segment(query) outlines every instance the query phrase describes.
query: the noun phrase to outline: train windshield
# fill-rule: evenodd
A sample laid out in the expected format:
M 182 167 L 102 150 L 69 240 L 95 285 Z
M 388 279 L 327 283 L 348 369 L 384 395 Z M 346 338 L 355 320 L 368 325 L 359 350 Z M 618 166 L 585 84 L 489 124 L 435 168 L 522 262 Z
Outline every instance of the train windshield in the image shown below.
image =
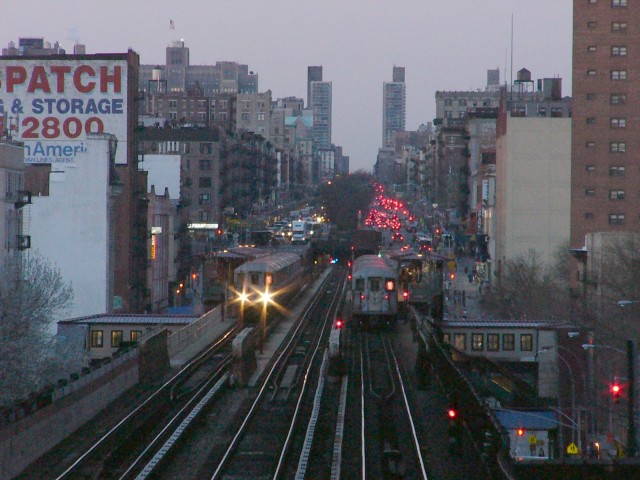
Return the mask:
M 259 285 L 260 283 L 260 274 L 258 273 L 251 273 L 250 276 L 250 280 L 252 285 Z
M 369 279 L 369 289 L 372 291 L 380 291 L 381 289 L 382 282 L 382 278 L 374 277 L 373 277 Z

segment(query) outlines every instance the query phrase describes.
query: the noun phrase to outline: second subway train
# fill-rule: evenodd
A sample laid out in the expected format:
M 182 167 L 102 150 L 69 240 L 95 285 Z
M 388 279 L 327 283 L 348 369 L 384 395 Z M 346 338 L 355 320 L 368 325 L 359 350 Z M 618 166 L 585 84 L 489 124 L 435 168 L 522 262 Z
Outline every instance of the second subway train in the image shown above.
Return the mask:
M 351 318 L 362 328 L 375 328 L 393 325 L 396 321 L 398 312 L 398 280 L 397 267 L 394 261 L 377 255 L 363 255 L 354 260 L 351 281 L 352 293 Z

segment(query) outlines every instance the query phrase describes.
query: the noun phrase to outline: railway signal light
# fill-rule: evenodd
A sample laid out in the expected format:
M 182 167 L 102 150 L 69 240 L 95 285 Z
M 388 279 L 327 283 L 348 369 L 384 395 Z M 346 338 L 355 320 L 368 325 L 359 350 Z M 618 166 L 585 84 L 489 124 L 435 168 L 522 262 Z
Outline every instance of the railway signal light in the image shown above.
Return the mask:
M 448 419 L 451 420 L 456 420 L 458 416 L 458 413 L 456 409 L 452 407 L 450 407 L 447 412 Z
M 405 300 L 409 298 L 409 292 L 406 290 L 404 290 L 403 293 L 403 297 Z
M 456 274 L 454 273 L 450 273 L 449 277 L 450 277 L 451 280 L 455 280 L 456 276 Z
M 522 428 L 519 428 L 516 430 L 517 436 L 521 437 L 524 436 L 525 432 L 526 431 Z
M 611 391 L 614 403 L 619 403 L 620 397 L 621 388 L 620 384 L 616 383 L 614 383 L 611 387 Z
M 336 318 L 336 324 L 335 322 L 336 329 L 340 329 L 342 328 L 344 324 L 342 319 L 338 318 L 337 320 Z

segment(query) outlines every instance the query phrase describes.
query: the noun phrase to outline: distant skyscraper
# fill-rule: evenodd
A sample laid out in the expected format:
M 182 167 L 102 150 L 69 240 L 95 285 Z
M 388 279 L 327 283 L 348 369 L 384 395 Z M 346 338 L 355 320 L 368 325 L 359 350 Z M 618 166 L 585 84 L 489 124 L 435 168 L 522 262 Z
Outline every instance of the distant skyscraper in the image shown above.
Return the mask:
M 313 111 L 313 119 L 314 141 L 316 147 L 320 149 L 328 149 L 331 145 L 332 111 L 332 82 L 322 81 L 322 66 L 308 66 L 308 103 L 307 107 Z
M 323 66 L 308 66 L 307 91 L 307 107 L 309 108 L 311 105 L 311 82 L 316 81 L 322 81 L 323 71 Z
M 406 118 L 406 100 L 405 73 L 405 68 L 393 66 L 393 82 L 384 82 L 383 87 L 383 135 L 382 140 L 383 148 L 394 148 L 395 132 L 404 130 Z

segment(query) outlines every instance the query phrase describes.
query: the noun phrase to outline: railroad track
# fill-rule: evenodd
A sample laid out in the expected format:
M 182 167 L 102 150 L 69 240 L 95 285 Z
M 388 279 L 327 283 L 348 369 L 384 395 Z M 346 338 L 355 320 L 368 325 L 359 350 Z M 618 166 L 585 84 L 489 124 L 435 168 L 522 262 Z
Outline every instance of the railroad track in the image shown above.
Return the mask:
M 421 451 L 421 447 L 406 391 L 405 384 L 392 343 L 389 333 L 371 333 L 363 332 L 360 337 L 360 416 L 361 448 L 360 452 L 361 478 L 381 478 L 385 479 L 406 478 L 419 478 L 427 480 L 427 474 Z
M 213 479 L 234 478 L 240 475 L 244 478 L 289 478 L 296 475 L 294 468 L 303 452 L 299 447 L 306 441 L 299 441 L 308 431 L 308 424 L 303 423 L 303 419 L 312 417 L 314 401 L 319 393 L 316 387 L 315 396 L 310 393 L 314 386 L 323 383 L 322 366 L 325 353 L 324 343 L 332 326 L 343 294 L 344 272 L 339 270 L 315 297 L 281 350 L 277 352 L 273 363 L 263 377 L 260 388 L 222 455 L 214 461 L 215 467 L 209 478 Z
M 88 447 L 76 452 L 76 458 L 64 467 L 63 471 L 49 474 L 57 480 L 65 480 L 95 478 L 107 479 L 130 478 L 134 469 L 153 453 L 154 447 L 167 440 L 173 425 L 182 423 L 188 413 L 208 392 L 220 379 L 227 367 L 230 360 L 230 345 L 237 332 L 237 328 L 232 327 L 218 340 L 152 393 L 123 418 Z

